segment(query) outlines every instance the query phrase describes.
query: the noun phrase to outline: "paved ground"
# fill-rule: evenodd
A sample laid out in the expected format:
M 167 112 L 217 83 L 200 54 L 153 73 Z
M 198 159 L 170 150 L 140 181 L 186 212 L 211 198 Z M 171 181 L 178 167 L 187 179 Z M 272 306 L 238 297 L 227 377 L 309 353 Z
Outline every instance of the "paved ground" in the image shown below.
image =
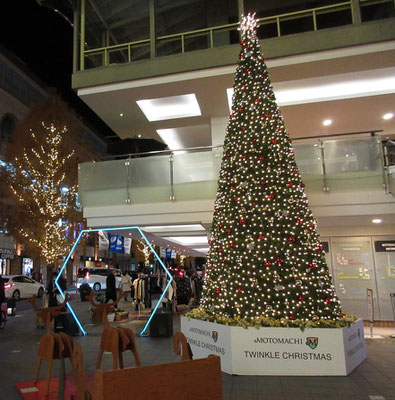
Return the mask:
M 317 400 L 395 400 L 395 340 L 388 336 L 395 333 L 395 329 L 375 328 L 374 333 L 382 335 L 384 339 L 366 339 L 368 358 L 347 377 L 262 377 L 232 376 L 222 373 L 223 381 L 224 399 L 256 400 L 260 399 L 281 400 Z M 34 377 L 37 360 L 38 342 L 45 331 L 36 328 L 34 316 L 29 304 L 24 301 L 18 303 L 17 315 L 8 319 L 5 329 L 0 332 L 0 400 L 13 400 L 19 398 L 14 386 L 15 382 L 29 380 Z M 94 369 L 101 331 L 101 325 L 93 323 L 89 312 L 90 303 L 82 302 L 72 303 L 89 334 L 85 337 L 81 336 L 73 338 L 83 344 L 85 370 L 91 371 Z M 143 365 L 166 363 L 179 360 L 179 356 L 175 355 L 172 350 L 172 338 L 135 337 Z M 140 319 L 126 322 L 126 326 L 131 327 L 136 334 L 141 331 L 144 321 Z M 111 369 L 111 355 L 104 355 L 102 369 Z M 126 365 L 134 365 L 131 353 L 125 356 Z M 177 315 L 174 319 L 174 331 L 179 330 L 179 318 Z M 131 303 L 122 304 L 122 308 L 132 311 Z M 44 366 L 40 377 L 44 377 L 46 365 Z M 55 363 L 54 372 L 60 367 Z M 66 364 L 68 371 L 70 365 Z

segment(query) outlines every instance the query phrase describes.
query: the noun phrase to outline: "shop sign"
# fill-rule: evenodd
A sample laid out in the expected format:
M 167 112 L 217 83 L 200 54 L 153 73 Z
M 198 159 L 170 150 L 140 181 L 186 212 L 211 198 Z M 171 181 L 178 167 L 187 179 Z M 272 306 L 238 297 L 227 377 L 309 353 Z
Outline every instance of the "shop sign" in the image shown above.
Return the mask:
M 378 252 L 395 252 L 395 240 L 389 240 L 385 241 L 375 241 L 375 251 Z
M 14 259 L 16 255 L 16 250 L 14 249 L 10 249 L 0 248 L 0 259 Z
M 363 323 L 361 319 L 350 327 L 334 329 L 318 328 L 307 328 L 303 332 L 298 328 L 281 328 L 263 327 L 259 329 L 251 328 L 234 327 L 181 317 L 181 330 L 186 337 L 195 358 L 202 358 L 212 354 L 219 355 L 221 359 L 221 369 L 225 372 L 240 375 L 283 375 L 306 376 L 347 375 L 366 358 Z

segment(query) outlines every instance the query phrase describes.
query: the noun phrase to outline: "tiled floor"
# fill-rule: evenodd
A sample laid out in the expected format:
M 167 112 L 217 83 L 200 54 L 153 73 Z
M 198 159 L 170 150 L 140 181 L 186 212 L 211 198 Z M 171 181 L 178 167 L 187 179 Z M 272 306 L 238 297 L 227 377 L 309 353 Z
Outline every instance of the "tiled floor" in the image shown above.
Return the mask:
M 366 339 L 368 358 L 347 377 L 288 377 L 266 376 L 233 376 L 222 373 L 224 399 L 258 400 L 300 400 L 395 400 L 395 340 L 388 337 L 395 329 L 387 328 L 375 328 L 375 334 L 383 335 L 383 339 Z M 36 328 L 33 313 L 29 310 L 18 312 L 17 317 L 10 318 L 4 331 L 0 331 L 0 400 L 11 400 L 20 398 L 13 386 L 15 382 L 32 379 L 36 367 L 38 343 L 44 331 Z M 135 337 L 143 365 L 158 364 L 180 360 L 172 351 L 172 338 Z M 101 331 L 101 325 L 92 324 L 89 312 L 90 304 L 78 302 L 74 306 L 88 333 L 85 337 L 75 337 L 74 340 L 80 341 L 83 346 L 85 367 L 88 371 L 94 369 Z M 131 327 L 135 333 L 141 332 L 144 320 L 128 321 L 125 326 Z M 104 354 L 102 369 L 111 369 L 111 355 Z M 125 365 L 133 365 L 131 353 L 125 356 Z M 179 317 L 174 319 L 174 331 L 179 330 Z M 130 305 L 121 304 L 123 308 L 131 309 Z M 55 362 L 54 373 L 58 368 Z

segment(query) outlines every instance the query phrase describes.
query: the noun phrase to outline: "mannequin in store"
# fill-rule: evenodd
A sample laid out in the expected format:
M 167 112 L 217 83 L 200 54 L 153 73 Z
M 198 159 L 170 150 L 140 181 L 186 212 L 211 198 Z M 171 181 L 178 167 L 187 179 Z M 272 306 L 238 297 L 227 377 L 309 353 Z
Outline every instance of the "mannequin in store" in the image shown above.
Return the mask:
M 122 290 L 124 293 L 124 301 L 127 302 L 128 300 L 128 294 L 132 293 L 131 292 L 132 282 L 130 275 L 125 271 L 123 274 L 123 276 L 121 282 L 121 286 Z

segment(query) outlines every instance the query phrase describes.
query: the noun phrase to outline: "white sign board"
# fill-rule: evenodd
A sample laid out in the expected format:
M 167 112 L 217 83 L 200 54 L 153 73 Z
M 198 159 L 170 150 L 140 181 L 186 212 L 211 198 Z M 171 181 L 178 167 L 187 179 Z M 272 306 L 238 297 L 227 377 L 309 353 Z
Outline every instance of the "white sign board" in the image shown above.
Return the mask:
M 285 375 L 306 376 L 347 375 L 361 362 L 366 358 L 365 346 L 363 330 L 363 321 L 361 320 L 349 328 L 339 328 L 335 329 L 321 328 L 307 329 L 303 332 L 298 328 L 248 328 L 234 327 L 181 317 L 181 329 L 190 345 L 195 359 L 206 357 L 210 354 L 215 354 L 221 357 L 221 370 L 230 374 L 245 375 Z

